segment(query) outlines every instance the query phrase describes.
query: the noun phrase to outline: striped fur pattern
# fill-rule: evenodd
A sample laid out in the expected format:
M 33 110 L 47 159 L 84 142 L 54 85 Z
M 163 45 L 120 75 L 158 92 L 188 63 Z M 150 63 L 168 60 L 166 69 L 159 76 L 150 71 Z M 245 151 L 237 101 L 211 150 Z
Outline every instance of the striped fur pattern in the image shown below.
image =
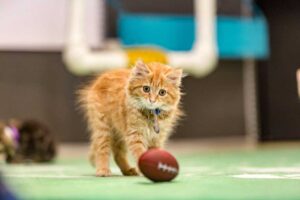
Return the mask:
M 182 69 L 175 69 L 163 64 L 154 62 L 146 64 L 138 60 L 132 69 L 120 69 L 106 72 L 95 79 L 86 87 L 80 91 L 80 103 L 86 116 L 89 130 L 91 134 L 90 157 L 90 161 L 96 168 L 96 176 L 110 176 L 109 159 L 112 153 L 115 161 L 124 175 L 138 175 L 138 170 L 130 165 L 128 159 L 128 151 L 137 159 L 148 149 L 156 147 L 163 148 L 164 144 L 177 122 L 181 114 L 179 107 L 181 95 L 180 89 L 181 85 Z M 160 134 L 155 133 L 153 129 L 153 114 L 150 109 L 160 108 L 161 113 L 158 117 L 158 121 L 160 128 Z

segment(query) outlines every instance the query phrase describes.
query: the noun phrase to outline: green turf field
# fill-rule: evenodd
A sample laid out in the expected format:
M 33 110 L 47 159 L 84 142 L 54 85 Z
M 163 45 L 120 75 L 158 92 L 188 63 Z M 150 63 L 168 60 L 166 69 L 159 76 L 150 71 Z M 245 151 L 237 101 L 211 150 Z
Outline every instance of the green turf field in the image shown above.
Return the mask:
M 68 199 L 80 199 L 84 200 L 93 199 L 124 199 L 133 200 L 152 199 L 159 200 L 168 199 L 173 200 L 180 199 L 191 200 L 202 199 L 220 199 L 224 200 L 245 199 L 260 199 L 264 200 L 269 199 L 300 199 L 300 147 L 286 148 L 271 148 L 259 150 L 239 151 L 235 151 L 223 153 L 196 153 L 188 155 L 180 155 L 178 158 L 180 165 L 180 174 L 173 182 L 167 183 L 153 183 L 142 177 L 122 177 L 116 167 L 112 167 L 115 176 L 107 178 L 100 178 L 94 177 L 94 170 L 85 159 L 71 160 L 60 160 L 56 163 L 51 165 L 8 166 L 1 164 L 6 179 L 22 199 L 35 199 L 39 200 L 48 199 L 57 199 L 61 200 Z

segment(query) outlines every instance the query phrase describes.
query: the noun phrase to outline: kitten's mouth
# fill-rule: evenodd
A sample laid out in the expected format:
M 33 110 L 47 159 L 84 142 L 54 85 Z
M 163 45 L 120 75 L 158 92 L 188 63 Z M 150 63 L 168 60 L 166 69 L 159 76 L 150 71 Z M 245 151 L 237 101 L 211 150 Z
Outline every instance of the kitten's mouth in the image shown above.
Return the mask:
M 157 105 L 152 104 L 149 104 L 145 105 L 146 108 L 152 111 L 153 109 L 153 112 L 156 108 L 157 110 Z

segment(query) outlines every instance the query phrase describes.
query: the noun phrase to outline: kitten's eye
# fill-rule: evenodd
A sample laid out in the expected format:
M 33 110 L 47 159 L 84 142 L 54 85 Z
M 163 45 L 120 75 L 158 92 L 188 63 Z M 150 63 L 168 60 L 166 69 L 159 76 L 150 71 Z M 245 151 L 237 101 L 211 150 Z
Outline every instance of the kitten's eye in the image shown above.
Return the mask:
M 159 91 L 159 95 L 162 96 L 166 95 L 166 90 L 164 89 L 160 89 Z
M 148 86 L 143 86 L 143 90 L 145 93 L 149 93 L 150 91 L 150 87 Z

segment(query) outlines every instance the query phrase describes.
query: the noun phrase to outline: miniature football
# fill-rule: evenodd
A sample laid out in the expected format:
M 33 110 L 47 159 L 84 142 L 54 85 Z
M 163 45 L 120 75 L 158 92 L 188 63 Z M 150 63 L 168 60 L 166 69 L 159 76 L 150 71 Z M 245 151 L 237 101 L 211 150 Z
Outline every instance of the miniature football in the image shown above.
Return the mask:
M 174 156 L 171 155 L 171 154 L 164 150 L 158 149 L 151 149 L 142 154 L 142 155 L 139 159 L 138 163 L 140 171 L 142 172 L 144 176 L 155 182 L 161 182 L 170 181 L 174 179 L 178 174 L 179 170 L 179 166 L 177 161 Z

